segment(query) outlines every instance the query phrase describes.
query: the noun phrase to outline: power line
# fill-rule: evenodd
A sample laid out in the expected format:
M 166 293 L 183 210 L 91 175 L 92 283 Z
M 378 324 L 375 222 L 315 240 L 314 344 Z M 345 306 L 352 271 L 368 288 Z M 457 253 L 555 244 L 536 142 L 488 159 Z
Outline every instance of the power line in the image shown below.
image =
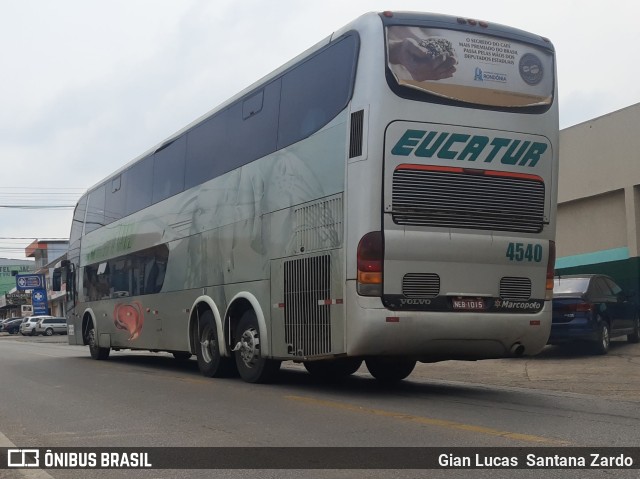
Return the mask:
M 75 203 L 72 205 L 14 205 L 0 204 L 0 208 L 15 209 L 71 209 L 75 208 Z

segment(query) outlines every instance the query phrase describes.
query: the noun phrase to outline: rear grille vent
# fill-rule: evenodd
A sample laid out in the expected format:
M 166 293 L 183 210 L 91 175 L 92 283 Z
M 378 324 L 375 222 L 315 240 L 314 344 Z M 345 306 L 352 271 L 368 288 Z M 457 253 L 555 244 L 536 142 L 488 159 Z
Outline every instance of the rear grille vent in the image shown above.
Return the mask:
M 393 173 L 392 216 L 395 224 L 406 225 L 477 229 L 519 232 L 541 232 L 544 223 L 545 184 L 536 179 L 470 174 L 462 172 L 440 171 L 421 169 L 399 168 Z
M 440 291 L 440 278 L 437 274 L 427 273 L 410 273 L 403 276 L 402 291 L 404 296 L 408 298 L 434 298 L 438 296 Z
M 349 154 L 349 158 L 357 157 L 362 155 L 363 143 L 364 112 L 364 110 L 360 110 L 351 114 L 350 139 Z
M 284 314 L 285 340 L 292 355 L 306 357 L 331 353 L 331 328 L 330 305 L 325 305 L 325 300 L 330 299 L 330 255 L 325 255 L 288 261 L 284 262 L 284 295 L 285 307 Z
M 531 297 L 531 281 L 529 278 L 515 277 L 503 277 L 500 282 L 500 298 L 507 300 L 520 301 L 529 300 Z

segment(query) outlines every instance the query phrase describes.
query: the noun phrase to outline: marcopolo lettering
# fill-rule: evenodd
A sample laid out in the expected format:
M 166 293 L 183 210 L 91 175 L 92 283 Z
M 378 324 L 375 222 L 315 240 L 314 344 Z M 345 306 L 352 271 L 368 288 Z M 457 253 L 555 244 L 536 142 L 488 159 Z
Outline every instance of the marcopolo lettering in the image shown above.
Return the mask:
M 407 129 L 391 151 L 393 155 L 404 156 L 413 155 L 420 158 L 431 158 L 435 157 L 440 159 L 490 163 L 495 161 L 504 164 L 532 167 L 536 166 L 542 155 L 547 150 L 548 144 L 532 141 L 479 135 Z

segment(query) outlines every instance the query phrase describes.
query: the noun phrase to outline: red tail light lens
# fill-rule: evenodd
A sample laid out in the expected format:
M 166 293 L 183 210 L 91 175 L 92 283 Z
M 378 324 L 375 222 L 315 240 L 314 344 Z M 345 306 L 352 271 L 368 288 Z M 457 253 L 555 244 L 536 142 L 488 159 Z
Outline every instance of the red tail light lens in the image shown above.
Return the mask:
M 591 303 L 579 303 L 574 305 L 576 313 L 577 312 L 588 312 L 592 310 L 593 306 Z
M 553 300 L 554 276 L 556 254 L 555 241 L 549 241 L 549 253 L 547 266 L 546 279 L 546 285 L 545 300 Z
M 590 312 L 593 307 L 593 303 L 583 302 L 578 303 L 574 303 L 562 305 L 559 309 L 560 314 L 572 314 L 578 312 Z
M 357 293 L 363 296 L 381 296 L 382 292 L 383 245 L 383 237 L 380 231 L 368 233 L 362 237 L 358 245 L 357 254 Z

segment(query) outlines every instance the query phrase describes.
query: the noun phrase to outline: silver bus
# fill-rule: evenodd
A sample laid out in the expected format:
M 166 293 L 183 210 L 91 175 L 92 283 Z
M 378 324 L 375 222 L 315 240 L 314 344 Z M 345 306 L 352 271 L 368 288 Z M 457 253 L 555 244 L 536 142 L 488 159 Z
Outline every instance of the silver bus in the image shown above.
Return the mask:
M 506 26 L 437 14 L 382 12 L 362 16 L 99 182 L 80 199 L 74 212 L 68 256 L 55 275 L 66 285 L 69 344 L 88 345 L 93 359 L 107 359 L 110 350 L 138 349 L 169 352 L 182 361 L 195 355 L 201 373 L 210 377 L 238 373 L 246 382 L 269 382 L 284 361 L 302 362 L 310 373 L 330 377 L 354 373 L 364 361 L 370 373 L 380 381 L 397 381 L 409 376 L 417 361 L 468 360 L 537 354 L 546 343 L 550 331 L 558 161 L 558 110 L 554 46 L 545 38 Z

